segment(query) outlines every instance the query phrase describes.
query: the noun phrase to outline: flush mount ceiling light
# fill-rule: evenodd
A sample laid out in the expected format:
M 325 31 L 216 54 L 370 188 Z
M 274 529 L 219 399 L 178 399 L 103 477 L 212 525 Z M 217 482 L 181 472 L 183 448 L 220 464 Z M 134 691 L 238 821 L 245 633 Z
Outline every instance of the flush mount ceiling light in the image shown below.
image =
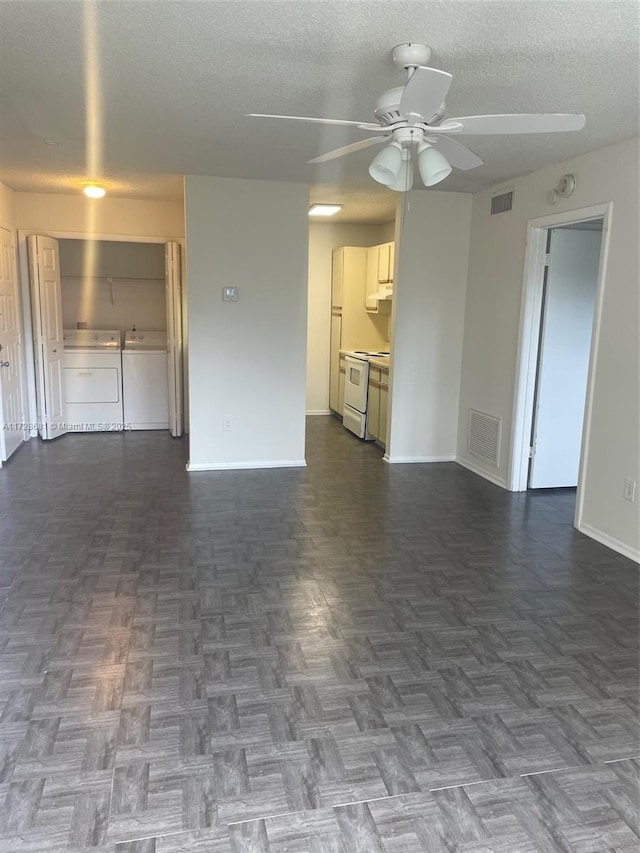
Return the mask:
M 579 131 L 585 126 L 585 116 L 581 114 L 506 114 L 446 117 L 446 99 L 453 76 L 445 71 L 427 66 L 432 52 L 428 45 L 413 42 L 397 45 L 392 51 L 392 59 L 397 68 L 407 74 L 407 84 L 387 90 L 377 99 L 373 121 L 285 115 L 248 114 L 248 117 L 350 127 L 354 130 L 372 132 L 376 135 L 328 152 L 307 162 L 318 165 L 384 142 L 388 145 L 376 156 L 369 169 L 371 176 L 380 183 L 395 190 L 410 184 L 405 170 L 411 171 L 413 156 L 406 159 L 393 150 L 397 142 L 402 149 L 428 143 L 418 153 L 418 166 L 425 185 L 431 186 L 444 179 L 453 169 L 467 170 L 482 166 L 484 162 L 475 153 L 452 137 L 461 136 L 549 133 Z M 410 139 L 401 135 L 410 131 L 414 133 Z M 438 152 L 430 150 L 435 145 Z
M 328 217 L 336 214 L 342 209 L 343 205 L 337 204 L 319 204 L 313 204 L 309 210 L 309 216 L 324 216 Z
M 89 183 L 84 186 L 83 191 L 86 196 L 90 198 L 97 199 L 104 197 L 106 193 L 106 189 L 101 184 L 95 183 Z

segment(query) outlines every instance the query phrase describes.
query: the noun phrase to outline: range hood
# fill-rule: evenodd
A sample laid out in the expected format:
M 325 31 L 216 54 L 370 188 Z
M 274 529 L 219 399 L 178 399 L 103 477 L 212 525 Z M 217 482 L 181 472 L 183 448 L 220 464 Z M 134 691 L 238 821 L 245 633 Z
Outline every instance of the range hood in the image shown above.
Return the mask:
M 391 300 L 393 296 L 393 285 L 382 285 L 379 290 L 369 296 L 369 298 L 378 301 Z

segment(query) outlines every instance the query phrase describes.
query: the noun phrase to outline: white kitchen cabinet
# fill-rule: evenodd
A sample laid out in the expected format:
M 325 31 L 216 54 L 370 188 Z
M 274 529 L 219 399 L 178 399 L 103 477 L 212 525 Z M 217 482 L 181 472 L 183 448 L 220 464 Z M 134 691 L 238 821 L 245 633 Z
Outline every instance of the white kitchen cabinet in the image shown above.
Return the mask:
M 368 248 L 367 255 L 366 290 L 365 295 L 365 307 L 367 311 L 378 311 L 378 301 L 371 296 L 379 290 L 378 273 L 378 262 L 379 246 L 373 246 Z
M 367 400 L 367 431 L 373 438 L 378 439 L 379 435 L 380 399 L 380 383 L 381 369 L 371 364 L 369 372 L 368 397 Z
M 386 448 L 387 442 L 388 419 L 389 391 L 389 370 L 383 368 L 380 372 L 379 407 L 379 420 L 377 441 Z
M 387 284 L 393 282 L 394 278 L 395 252 L 395 246 L 394 242 L 389 242 L 378 246 L 378 282 L 382 284 Z
M 385 284 L 390 281 L 389 274 L 390 250 L 390 243 L 385 243 L 378 246 L 378 282 L 381 284 Z
M 330 374 L 329 405 L 332 410 L 341 414 L 341 408 L 339 402 L 340 356 L 342 317 L 339 309 L 332 308 L 330 340 Z
M 385 275 L 388 275 L 388 268 L 390 253 L 389 246 L 393 246 L 393 244 L 386 244 L 383 246 L 373 246 L 368 249 L 367 260 L 367 268 L 365 298 L 365 309 L 370 313 L 384 314 L 388 315 L 391 311 L 391 300 L 385 300 L 381 301 L 372 297 L 383 287 L 389 287 L 387 282 L 382 283 L 379 278 L 381 273 L 380 266 L 380 249 L 384 250 L 386 259 L 384 263 L 387 265 Z

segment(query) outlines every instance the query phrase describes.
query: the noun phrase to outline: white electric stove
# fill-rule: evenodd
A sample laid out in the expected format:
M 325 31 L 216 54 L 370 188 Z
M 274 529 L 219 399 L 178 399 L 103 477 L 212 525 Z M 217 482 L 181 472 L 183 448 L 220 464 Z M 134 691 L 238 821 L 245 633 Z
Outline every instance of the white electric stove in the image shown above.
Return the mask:
M 369 357 L 387 357 L 391 354 L 387 351 L 349 351 L 345 352 L 346 360 L 346 368 L 343 419 L 343 426 L 360 438 L 366 440 L 374 440 L 374 436 L 370 435 L 367 430 L 367 408 L 369 377 Z

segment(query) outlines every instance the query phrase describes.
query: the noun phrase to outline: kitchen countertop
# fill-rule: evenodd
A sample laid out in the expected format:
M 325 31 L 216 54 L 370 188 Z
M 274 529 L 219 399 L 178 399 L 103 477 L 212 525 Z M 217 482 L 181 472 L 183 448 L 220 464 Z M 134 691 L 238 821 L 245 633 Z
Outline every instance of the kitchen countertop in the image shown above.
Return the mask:
M 387 370 L 389 370 L 390 364 L 390 357 L 386 356 L 387 357 L 375 356 L 370 356 L 368 359 L 370 365 Z

